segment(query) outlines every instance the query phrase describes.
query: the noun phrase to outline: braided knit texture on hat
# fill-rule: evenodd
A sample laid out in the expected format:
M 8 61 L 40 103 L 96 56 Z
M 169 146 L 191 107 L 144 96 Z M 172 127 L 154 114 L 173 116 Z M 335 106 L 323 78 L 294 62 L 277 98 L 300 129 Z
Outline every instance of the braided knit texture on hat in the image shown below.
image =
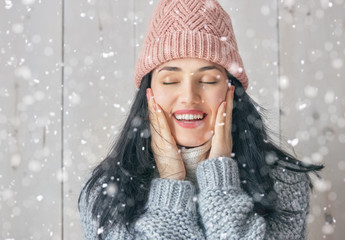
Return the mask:
M 246 90 L 248 86 L 248 80 L 238 48 L 230 17 L 227 13 L 216 0 L 161 0 L 157 5 L 151 17 L 146 35 L 140 52 L 137 60 L 134 74 L 136 87 L 139 88 L 142 78 L 156 67 L 170 60 L 182 58 L 198 58 L 207 60 L 222 66 L 241 82 L 242 86 Z

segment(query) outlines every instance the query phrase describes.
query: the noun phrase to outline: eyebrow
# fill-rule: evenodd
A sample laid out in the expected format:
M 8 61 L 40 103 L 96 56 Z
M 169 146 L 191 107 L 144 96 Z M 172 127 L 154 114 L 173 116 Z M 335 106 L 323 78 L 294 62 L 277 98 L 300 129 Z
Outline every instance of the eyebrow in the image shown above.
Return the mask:
M 215 66 L 206 66 L 201 68 L 196 71 L 197 73 L 215 69 L 222 73 L 223 73 L 220 68 L 219 68 Z M 168 71 L 172 71 L 181 72 L 182 70 L 183 69 L 176 67 L 166 66 L 162 68 L 157 72 L 160 72 L 164 70 Z

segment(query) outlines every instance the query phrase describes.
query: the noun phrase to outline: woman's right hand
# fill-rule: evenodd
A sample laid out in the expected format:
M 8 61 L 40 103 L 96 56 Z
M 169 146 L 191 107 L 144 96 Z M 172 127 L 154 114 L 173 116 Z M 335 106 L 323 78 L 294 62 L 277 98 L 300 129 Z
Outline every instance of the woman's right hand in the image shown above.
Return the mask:
M 174 137 L 173 137 L 164 113 L 160 106 L 156 103 L 153 96 L 152 89 L 148 88 L 146 91 L 148 104 L 149 116 L 150 121 L 151 141 L 151 147 L 153 151 L 155 160 L 161 178 L 180 180 L 184 180 L 186 175 L 184 164 L 180 153 L 177 147 Z

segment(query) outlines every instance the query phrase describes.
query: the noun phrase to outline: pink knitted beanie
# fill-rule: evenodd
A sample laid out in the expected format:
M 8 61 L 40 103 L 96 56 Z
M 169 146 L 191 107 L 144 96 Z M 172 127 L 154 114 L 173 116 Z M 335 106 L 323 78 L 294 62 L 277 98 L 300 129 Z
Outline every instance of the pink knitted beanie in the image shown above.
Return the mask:
M 248 79 L 244 69 L 243 63 L 239 53 L 230 17 L 216 0 L 161 0 L 155 9 L 151 18 L 144 42 L 138 57 L 135 70 L 135 84 L 138 89 L 142 79 L 145 75 L 158 66 L 170 60 L 188 57 L 204 59 L 218 64 L 222 66 L 241 82 L 245 91 L 248 87 Z

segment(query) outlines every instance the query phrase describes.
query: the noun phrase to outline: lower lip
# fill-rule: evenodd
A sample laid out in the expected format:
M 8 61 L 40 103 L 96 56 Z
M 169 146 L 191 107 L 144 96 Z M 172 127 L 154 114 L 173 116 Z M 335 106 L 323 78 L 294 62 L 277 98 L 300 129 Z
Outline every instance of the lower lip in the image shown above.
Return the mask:
M 204 119 L 205 120 L 207 116 L 205 116 L 202 120 L 188 121 L 180 121 L 178 120 L 174 117 L 173 116 L 174 120 L 178 123 L 177 124 L 184 128 L 195 128 L 199 126 L 204 123 Z

